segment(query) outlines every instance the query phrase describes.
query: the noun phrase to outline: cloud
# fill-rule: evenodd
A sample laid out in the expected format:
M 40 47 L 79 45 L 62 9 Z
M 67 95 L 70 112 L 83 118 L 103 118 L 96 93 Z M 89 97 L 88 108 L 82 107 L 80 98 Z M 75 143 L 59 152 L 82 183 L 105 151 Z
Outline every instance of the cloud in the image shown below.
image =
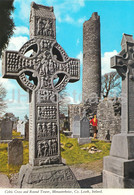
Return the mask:
M 115 54 L 116 56 L 118 52 L 115 50 L 111 52 L 105 52 L 103 56 L 101 58 L 102 74 L 103 76 L 104 74 L 110 72 L 115 70 L 113 69 L 111 69 L 110 66 L 110 58 L 114 56 Z
M 83 54 L 81 50 L 80 53 L 75 57 L 79 59 L 80 59 L 80 62 L 82 65 L 83 61 Z
M 85 6 L 85 0 L 75 0 L 71 1 L 67 0 L 62 1 L 56 0 L 46 0 L 44 3 L 44 0 L 37 0 L 36 2 L 37 4 L 41 4 L 47 6 L 52 6 L 54 7 L 54 11 L 56 18 L 57 21 L 60 22 L 65 21 L 70 23 L 72 21 L 71 16 L 72 13 L 74 13 L 78 12 L 81 8 Z M 27 24 L 29 20 L 30 14 L 30 5 L 33 0 L 16 0 L 15 2 L 15 6 L 17 10 L 16 11 L 14 17 L 19 17 L 19 19 L 23 21 L 23 22 Z M 64 16 L 68 14 L 69 12 L 69 17 L 65 18 Z
M 24 102 L 18 102 L 16 99 L 14 102 L 10 103 L 10 107 L 8 103 L 7 106 L 6 112 L 10 112 L 14 114 L 16 115 L 14 116 L 21 118 L 19 119 L 24 119 L 24 117 L 27 113 L 28 116 L 29 112 L 29 103 L 22 101 Z
M 24 36 L 20 36 L 16 37 L 12 37 L 9 42 L 8 46 L 6 50 L 14 50 L 18 51 L 23 45 L 25 43 L 28 41 L 28 38 Z M 2 71 L 2 61 L 0 58 L 0 76 L 2 74 L 1 69 Z
M 15 27 L 15 29 L 14 34 L 17 35 L 29 35 L 29 29 L 27 27 L 23 26 L 19 26 Z
M 81 18 L 79 18 L 77 23 L 80 24 L 82 24 L 87 20 L 85 16 Z
M 68 15 L 67 14 L 64 20 L 66 22 L 72 24 L 75 22 L 73 18 Z
M 85 0 L 79 0 L 77 1 L 81 7 L 84 7 L 85 5 Z
M 69 101 L 69 104 L 80 104 L 80 100 L 72 97 L 70 96 L 67 97 Z
M 78 46 L 80 42 L 80 41 L 79 37 L 76 42 L 76 46 Z
M 80 8 L 85 6 L 85 0 L 73 0 L 72 5 L 73 11 L 77 12 L 77 10 L 78 12 Z
M 17 50 L 18 51 L 23 45 L 25 43 L 28 41 L 28 37 L 23 36 L 20 36 L 16 37 L 12 37 L 9 42 L 9 44 L 7 50 Z
M 18 83 L 15 81 L 13 81 L 9 79 L 7 79 L 0 77 L 0 84 L 1 82 L 3 86 L 7 91 L 8 93 L 8 91 L 17 90 L 17 88 L 18 88 L 16 84 Z
M 28 22 L 28 21 L 30 14 L 30 5 L 31 1 L 28 1 L 24 0 L 22 1 L 23 0 L 17 2 L 21 3 L 20 4 L 19 15 L 18 15 L 21 20 Z
M 6 79 L 0 77 L 0 82 L 6 90 L 7 91 L 7 95 L 5 99 L 7 103 L 8 109 L 7 107 L 6 112 L 13 112 L 15 115 L 20 117 L 21 119 L 26 114 L 28 114 L 29 106 L 27 104 L 28 100 L 26 99 L 29 99 L 25 96 L 29 95 L 23 90 L 21 88 L 17 82 L 16 80 Z M 28 41 L 28 38 L 24 36 L 19 36 L 17 37 L 12 37 L 10 40 L 7 50 L 17 50 L 17 51 L 21 48 L 24 43 Z M 2 61 L 0 58 L 0 76 L 2 73 L 1 74 L 2 65 Z

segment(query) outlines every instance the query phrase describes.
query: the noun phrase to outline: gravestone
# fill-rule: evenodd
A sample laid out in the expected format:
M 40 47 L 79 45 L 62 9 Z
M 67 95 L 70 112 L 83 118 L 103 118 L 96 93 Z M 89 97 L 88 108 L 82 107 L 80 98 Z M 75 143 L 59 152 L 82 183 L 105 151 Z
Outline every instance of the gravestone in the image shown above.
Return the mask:
M 17 132 L 20 132 L 23 137 L 25 134 L 25 122 L 21 120 L 19 120 L 17 126 Z
M 80 122 L 81 127 L 80 136 L 82 138 L 89 137 L 90 136 L 89 127 L 89 119 L 88 121 L 87 117 L 83 117 L 81 121 Z
M 12 129 L 13 125 L 12 121 L 8 118 L 6 118 L 2 120 L 1 123 L 1 140 L 12 140 Z
M 80 116 L 78 115 L 77 114 L 74 118 L 72 126 L 73 127 L 72 129 L 73 135 L 72 133 L 73 137 L 74 138 L 78 138 L 80 135 Z
M 66 86 L 68 82 L 74 82 L 79 80 L 80 70 L 80 62 L 78 59 L 70 58 L 68 56 L 62 47 L 56 42 L 55 19 L 53 7 L 48 7 L 36 4 L 34 2 L 31 4 L 30 23 L 30 40 L 22 46 L 19 52 L 11 51 L 5 51 L 3 55 L 3 77 L 6 78 L 16 79 L 22 88 L 28 92 L 29 92 L 30 107 L 29 128 L 29 164 L 21 167 L 19 177 L 19 184 L 20 188 L 67 188 L 65 187 L 71 188 L 80 187 L 75 177 L 69 167 L 61 163 L 60 145 L 59 122 L 59 112 L 58 93 Z
M 13 130 L 16 131 L 17 131 L 17 127 L 18 121 L 13 121 Z
M 8 143 L 8 164 L 11 165 L 22 165 L 23 163 L 23 145 L 21 140 L 17 139 L 13 139 L 12 141 Z
M 28 141 L 29 141 L 29 122 L 28 120 L 25 124 L 25 140 Z
M 78 138 L 78 143 L 81 144 L 90 143 L 91 141 L 90 134 L 89 125 L 89 121 L 86 116 L 83 116 L 83 117 L 81 120 L 80 117 L 81 116 L 77 115 L 74 117 L 73 126 L 73 132 L 72 137 L 74 138 Z
M 80 120 L 80 135 L 78 139 L 78 143 L 81 144 L 91 143 L 90 132 L 89 125 L 89 121 L 86 116 L 82 116 L 84 117 Z
M 104 188 L 134 188 L 134 103 L 133 105 L 134 99 L 134 40 L 132 36 L 132 35 L 123 34 L 123 36 L 121 44 L 122 50 L 118 55 L 111 58 L 111 67 L 116 69 L 122 78 L 122 102 L 121 125 L 121 133 L 113 136 L 113 138 L 110 152 L 110 156 L 104 157 L 103 183 Z

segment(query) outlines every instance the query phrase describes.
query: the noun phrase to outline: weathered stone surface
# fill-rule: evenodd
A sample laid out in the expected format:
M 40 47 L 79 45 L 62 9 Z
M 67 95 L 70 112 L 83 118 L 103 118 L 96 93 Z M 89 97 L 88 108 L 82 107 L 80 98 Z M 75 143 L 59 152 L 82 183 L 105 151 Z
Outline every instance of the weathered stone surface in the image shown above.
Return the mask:
M 112 141 L 113 136 L 121 132 L 121 117 L 120 106 L 121 106 L 120 102 L 115 101 L 111 99 L 103 99 L 105 100 L 101 100 L 98 105 L 97 111 L 98 125 L 98 129 L 97 138 L 101 140 L 107 140 Z M 119 105 L 116 104 L 118 103 Z
M 112 156 L 106 156 L 108 157 L 104 157 L 103 172 L 103 187 L 106 188 L 130 188 L 134 187 L 134 176 L 133 178 L 134 172 L 134 160 L 126 160 L 122 158 L 119 157 L 119 158 Z
M 69 104 L 68 107 L 68 114 L 70 127 L 70 131 L 73 131 L 73 125 L 74 117 L 77 115 L 79 115 L 81 119 L 83 115 L 83 109 L 84 111 L 83 104 Z
M 17 131 L 17 127 L 18 121 L 13 121 L 13 130 Z
M 84 22 L 83 27 L 83 81 L 82 96 L 82 100 L 83 102 L 87 100 L 89 96 L 89 95 L 100 97 L 101 91 L 101 57 L 100 38 L 100 18 L 97 13 L 98 12 L 94 12 L 89 20 Z
M 88 99 L 89 100 L 84 103 L 85 104 L 80 103 L 82 104 L 72 104 L 68 105 L 68 115 L 70 127 L 70 131 L 73 131 L 73 123 L 75 115 L 78 115 L 76 114 L 80 115 L 80 119 L 82 119 L 84 111 L 85 113 L 86 111 L 86 115 L 89 119 L 89 120 L 93 118 L 94 114 L 95 116 L 97 112 L 98 99 L 97 99 L 93 97 L 92 97 Z M 94 133 L 93 132 L 93 130 L 91 125 L 89 126 L 90 134 Z
M 23 163 L 23 145 L 21 140 L 17 139 L 13 139 L 12 141 L 8 143 L 8 164 L 15 165 L 22 165 Z
M 72 134 L 74 138 L 76 138 L 80 137 L 80 117 L 81 116 L 77 115 L 75 116 L 74 117 L 73 126 L 72 133 L 74 134 Z
M 110 156 L 114 156 L 125 159 L 134 159 L 134 135 L 132 133 L 128 134 L 127 135 L 122 133 L 123 134 L 118 134 L 113 137 L 110 153 Z
M 22 88 L 29 92 L 30 98 L 30 102 L 29 139 L 30 144 L 29 147 L 29 160 L 30 164 L 35 165 L 46 164 L 57 163 L 61 162 L 60 152 L 59 133 L 59 116 L 58 97 L 58 93 L 66 86 L 68 82 L 74 82 L 79 80 L 79 65 L 80 63 L 78 59 L 70 58 L 68 56 L 61 46 L 56 42 L 55 37 L 55 18 L 52 7 L 47 7 L 33 3 L 32 3 L 31 7 L 30 28 L 31 33 L 33 30 L 32 38 L 26 43 L 22 47 L 18 52 L 9 51 L 5 51 L 3 58 L 3 78 L 16 78 Z M 27 52 L 31 50 L 32 48 L 34 52 L 28 57 L 26 56 Z M 58 82 L 55 80 L 59 78 Z M 32 22 L 35 20 L 35 23 Z M 33 31 L 36 29 L 36 32 Z
M 34 2 L 31 4 L 30 23 L 30 35 L 31 39 L 23 45 L 19 52 L 11 51 L 5 51 L 3 54 L 3 78 L 13 78 L 17 80 L 21 87 L 29 93 L 30 106 L 29 127 L 29 164 L 32 166 L 41 166 L 50 164 L 61 164 L 60 144 L 59 123 L 59 100 L 58 95 L 61 90 L 66 86 L 68 82 L 74 82 L 79 80 L 80 74 L 80 60 L 73 58 L 69 58 L 63 48 L 57 43 L 56 38 L 55 18 L 53 10 L 53 7 L 48 7 L 36 4 Z M 29 55 L 30 50 L 33 52 Z
M 13 124 L 11 120 L 9 119 L 3 119 L 1 122 L 1 140 L 12 140 L 12 130 Z
M 83 138 L 90 137 L 89 125 L 89 121 L 85 115 L 85 118 L 84 116 L 80 122 L 80 138 Z
M 77 114 L 74 118 L 73 125 L 72 137 L 74 138 L 78 138 L 78 143 L 81 144 L 90 143 L 91 141 L 90 136 L 89 121 L 86 116 L 81 119 L 80 118 L 79 114 L 78 116 Z
M 27 165 L 23 165 L 20 170 L 19 181 L 18 186 L 20 186 L 20 188 L 60 188 L 78 188 L 80 187 L 70 168 L 67 166 L 62 164 L 56 165 L 51 165 L 39 167 L 40 166 L 30 166 L 29 164 Z
M 28 141 L 29 141 L 29 122 L 28 120 L 25 124 L 25 140 Z
M 85 137 L 81 138 L 79 136 L 78 141 L 78 143 L 81 145 L 89 143 L 91 143 L 91 138 L 89 137 L 83 138 Z
M 21 120 L 19 120 L 17 126 L 17 132 L 20 132 L 23 137 L 25 134 L 25 122 Z
M 121 41 L 122 50 L 118 55 L 111 58 L 111 67 L 116 68 L 118 73 L 121 75 L 122 79 L 122 105 L 121 128 L 121 134 L 115 135 L 113 139 L 111 147 L 110 156 L 104 158 L 103 183 L 104 187 L 107 188 L 134 188 L 134 124 L 134 106 L 133 102 L 134 98 L 134 41 L 132 35 L 123 34 L 122 43 Z

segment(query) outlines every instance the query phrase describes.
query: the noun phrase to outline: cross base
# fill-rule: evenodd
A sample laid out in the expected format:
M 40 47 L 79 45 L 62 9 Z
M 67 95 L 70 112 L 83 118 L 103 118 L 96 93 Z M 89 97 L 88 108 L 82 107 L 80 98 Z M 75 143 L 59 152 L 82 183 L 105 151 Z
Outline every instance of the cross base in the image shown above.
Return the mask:
M 32 166 L 29 164 L 25 165 L 23 165 L 20 170 L 19 176 L 18 187 L 21 188 L 80 188 L 80 187 L 73 173 L 69 167 L 63 164 L 55 165 L 36 166 Z
M 120 158 L 109 156 L 105 157 L 104 156 L 103 167 L 104 165 L 103 176 L 103 188 L 134 188 L 134 159 L 132 160 L 127 160 Z
M 114 136 L 112 142 L 110 154 L 110 156 L 104 157 L 103 164 L 103 187 L 106 188 L 134 188 L 134 144 L 133 146 L 134 140 L 134 135 L 132 134 L 125 134 L 121 133 Z

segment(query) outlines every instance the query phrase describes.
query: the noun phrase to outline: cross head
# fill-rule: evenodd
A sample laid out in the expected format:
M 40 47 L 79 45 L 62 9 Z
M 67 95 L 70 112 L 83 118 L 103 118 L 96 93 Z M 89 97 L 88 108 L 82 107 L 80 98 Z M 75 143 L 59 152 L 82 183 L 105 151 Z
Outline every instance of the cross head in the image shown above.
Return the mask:
M 122 49 L 120 53 L 117 55 L 111 58 L 111 68 L 115 68 L 119 74 L 122 78 L 122 112 L 121 131 L 123 133 L 134 133 L 134 125 L 133 127 L 134 121 L 134 103 L 133 105 L 134 99 L 134 40 L 132 35 L 124 34 L 123 35 L 121 45 Z

